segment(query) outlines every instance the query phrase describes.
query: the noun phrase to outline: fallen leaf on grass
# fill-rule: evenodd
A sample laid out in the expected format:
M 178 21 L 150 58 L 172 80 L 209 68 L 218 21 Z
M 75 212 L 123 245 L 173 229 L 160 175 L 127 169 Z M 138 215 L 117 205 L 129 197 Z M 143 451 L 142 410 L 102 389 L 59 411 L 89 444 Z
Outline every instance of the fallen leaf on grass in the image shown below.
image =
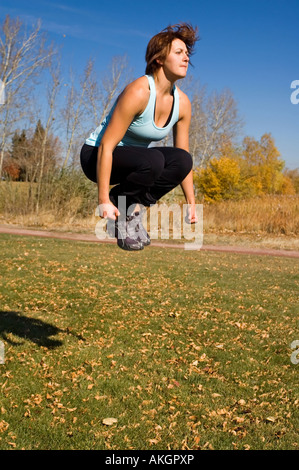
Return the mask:
M 150 445 L 153 445 L 158 444 L 159 440 L 157 439 L 150 439 L 149 441 Z
M 102 424 L 109 426 L 110 426 L 117 423 L 117 419 L 115 418 L 106 418 L 102 420 Z
M 0 431 L 1 433 L 6 431 L 8 429 L 9 425 L 6 421 L 2 420 L 0 423 Z

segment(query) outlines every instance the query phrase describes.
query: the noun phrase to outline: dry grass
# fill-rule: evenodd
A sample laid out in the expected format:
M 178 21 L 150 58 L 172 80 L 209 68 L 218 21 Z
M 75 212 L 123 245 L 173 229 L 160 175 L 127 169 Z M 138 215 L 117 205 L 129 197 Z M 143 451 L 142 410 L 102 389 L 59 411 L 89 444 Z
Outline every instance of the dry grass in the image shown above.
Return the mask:
M 267 196 L 251 199 L 246 199 L 239 201 L 226 201 L 221 203 L 205 205 L 205 227 L 208 232 L 223 232 L 228 230 L 237 233 L 248 233 L 259 234 L 264 233 L 274 235 L 286 235 L 295 236 L 299 234 L 299 195 L 295 196 Z
M 213 204 L 204 203 L 204 244 L 241 245 L 270 248 L 299 250 L 299 195 L 294 196 L 267 196 L 237 201 L 225 201 Z M 51 230 L 93 233 L 98 220 L 94 214 L 96 206 L 96 189 L 94 184 L 82 193 L 78 184 L 74 185 L 73 192 L 69 189 L 57 193 L 57 191 L 45 198 L 38 214 L 33 210 L 33 206 L 29 204 L 30 187 L 25 183 L 4 183 L 0 184 L 0 223 L 25 227 Z M 163 202 L 170 204 L 183 201 L 181 190 L 176 190 L 163 198 Z M 64 197 L 67 191 L 68 197 Z
M 241 200 L 242 201 L 227 201 L 215 204 L 208 204 L 204 205 L 204 231 L 206 244 L 245 245 L 255 247 L 263 247 L 267 248 L 299 250 L 299 195 L 295 196 L 266 196 L 258 198 Z

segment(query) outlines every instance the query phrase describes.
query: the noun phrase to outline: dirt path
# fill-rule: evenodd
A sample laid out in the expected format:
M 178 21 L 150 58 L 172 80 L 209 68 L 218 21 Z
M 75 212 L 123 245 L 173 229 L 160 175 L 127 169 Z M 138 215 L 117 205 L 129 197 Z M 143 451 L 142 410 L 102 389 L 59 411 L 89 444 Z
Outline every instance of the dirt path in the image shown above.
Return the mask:
M 0 224 L 0 233 L 27 236 L 33 236 L 45 238 L 52 238 L 68 240 L 115 244 L 116 242 L 110 239 L 104 240 L 99 240 L 96 235 L 90 234 L 41 230 L 26 229 L 7 226 Z M 299 251 L 269 249 L 244 247 L 239 246 L 203 245 L 200 251 L 212 251 L 243 254 L 275 256 L 293 258 L 299 258 Z M 166 243 L 152 240 L 151 247 L 170 248 L 184 249 L 184 244 Z

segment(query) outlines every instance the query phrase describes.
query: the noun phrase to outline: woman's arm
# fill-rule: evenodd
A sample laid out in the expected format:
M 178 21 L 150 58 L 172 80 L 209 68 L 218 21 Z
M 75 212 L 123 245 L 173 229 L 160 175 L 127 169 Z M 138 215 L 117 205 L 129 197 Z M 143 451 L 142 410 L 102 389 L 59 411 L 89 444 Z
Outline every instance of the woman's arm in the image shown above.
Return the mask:
M 183 93 L 179 89 L 180 97 L 180 114 L 179 119 L 175 126 L 173 130 L 174 146 L 185 150 L 189 152 L 189 129 L 191 120 L 191 116 L 192 112 L 191 105 L 189 98 Z M 192 169 L 182 182 L 181 185 L 186 201 L 189 206 L 188 213 L 188 218 L 190 223 L 194 223 L 197 222 L 197 218 L 195 208 L 195 199 L 193 179 L 193 171 Z
M 100 216 L 114 219 L 119 213 L 118 209 L 112 204 L 109 198 L 109 189 L 112 164 L 112 155 L 115 148 L 122 139 L 135 116 L 143 112 L 149 99 L 149 91 L 147 77 L 141 77 L 128 85 L 119 97 L 118 101 L 110 121 L 103 136 L 98 151 L 97 168 L 98 198 L 100 209 Z

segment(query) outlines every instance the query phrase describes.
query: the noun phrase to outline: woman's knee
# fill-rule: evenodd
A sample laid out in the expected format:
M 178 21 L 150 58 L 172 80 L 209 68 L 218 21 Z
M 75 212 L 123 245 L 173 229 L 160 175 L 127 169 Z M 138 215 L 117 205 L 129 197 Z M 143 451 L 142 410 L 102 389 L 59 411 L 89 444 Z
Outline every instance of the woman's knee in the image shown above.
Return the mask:
M 193 166 L 193 162 L 192 157 L 190 153 L 183 149 L 177 148 L 176 151 L 176 163 L 179 167 L 181 172 L 185 174 L 186 176 L 191 171 Z

